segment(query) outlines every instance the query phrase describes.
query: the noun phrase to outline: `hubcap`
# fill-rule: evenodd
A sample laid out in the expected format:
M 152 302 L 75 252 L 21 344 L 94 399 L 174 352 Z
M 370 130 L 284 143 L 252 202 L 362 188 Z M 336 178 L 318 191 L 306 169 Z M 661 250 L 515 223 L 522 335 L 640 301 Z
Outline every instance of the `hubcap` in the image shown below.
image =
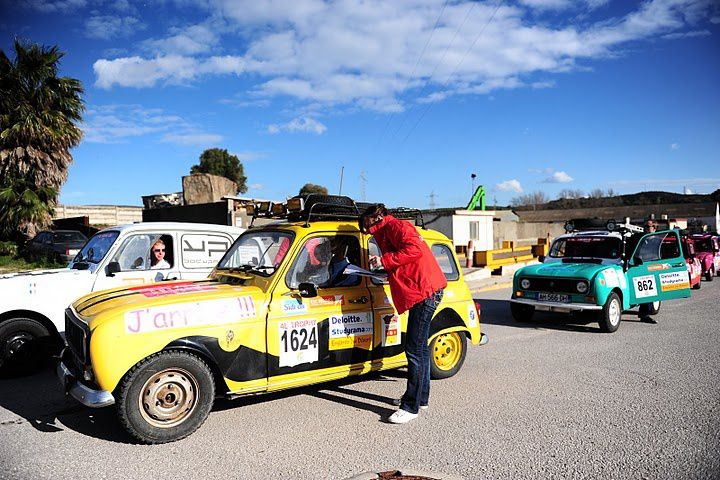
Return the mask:
M 461 355 L 461 341 L 457 333 L 451 333 L 439 336 L 436 340 L 434 346 L 434 360 L 437 367 L 442 370 L 451 370 L 457 363 Z
M 609 320 L 612 325 L 617 325 L 620 321 L 620 313 L 619 302 L 614 298 L 609 305 L 608 314 Z
M 176 369 L 168 369 L 155 374 L 149 378 L 145 384 L 139 397 L 139 403 L 140 411 L 144 419 L 154 426 L 162 428 L 168 428 L 180 424 L 191 415 L 197 403 L 197 382 L 193 376 L 184 370 Z
M 6 341 L 3 349 L 4 357 L 7 358 L 11 358 L 23 353 L 23 347 L 25 346 L 34 339 L 33 335 L 26 332 L 18 332 L 13 335 Z

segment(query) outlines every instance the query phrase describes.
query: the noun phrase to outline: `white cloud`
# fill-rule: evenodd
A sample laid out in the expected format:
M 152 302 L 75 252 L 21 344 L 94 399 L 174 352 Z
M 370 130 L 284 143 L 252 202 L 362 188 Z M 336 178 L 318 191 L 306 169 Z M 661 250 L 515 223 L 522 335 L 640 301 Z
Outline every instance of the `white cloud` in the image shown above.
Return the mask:
M 271 134 L 276 134 L 281 132 L 298 133 L 314 133 L 320 135 L 324 133 L 327 129 L 325 125 L 314 119 L 309 117 L 298 117 L 285 124 L 273 124 L 269 125 L 267 131 Z
M 265 188 L 264 184 L 258 183 L 255 183 L 248 185 L 248 189 L 251 190 L 255 191 L 258 190 L 262 190 Z
M 543 183 L 569 183 L 575 180 L 564 171 L 555 172 L 549 177 L 544 180 Z
M 522 187 L 519 181 L 515 179 L 512 179 L 496 184 L 496 189 L 502 191 L 512 191 L 518 193 L 522 193 L 523 191 Z
M 176 115 L 168 114 L 160 109 L 146 109 L 139 105 L 103 105 L 88 107 L 82 127 L 85 141 L 95 143 L 121 143 L 126 142 L 135 137 L 159 135 L 158 141 L 175 143 L 182 145 L 207 145 L 219 143 L 223 138 L 219 135 L 203 132 L 201 127 L 193 124 Z
M 220 135 L 197 132 L 187 132 L 181 134 L 169 133 L 164 135 L 161 139 L 162 142 L 167 143 L 173 143 L 181 145 L 196 146 L 205 146 L 209 148 L 220 143 L 224 137 Z
M 586 0 L 570 5 L 570 0 L 525 0 L 525 5 L 461 0 L 446 3 L 437 27 L 433 30 L 444 3 L 426 0 L 391 2 L 379 0 L 300 0 L 294 1 L 216 0 L 207 19 L 193 26 L 171 30 L 164 38 L 152 38 L 141 44 L 147 55 L 98 60 L 93 64 L 98 88 L 124 87 L 147 88 L 160 84 L 196 82 L 209 75 L 243 75 L 242 84 L 256 98 L 287 96 L 326 107 L 341 104 L 382 111 L 403 111 L 405 101 L 439 102 L 453 95 L 484 95 L 500 89 L 551 88 L 555 81 L 549 76 L 584 68 L 584 62 L 620 55 L 627 43 L 683 32 L 710 15 L 713 0 L 659 0 L 644 2 L 622 18 L 600 17 L 605 8 L 593 14 L 596 22 L 565 23 L 561 20 L 537 23 L 533 8 L 594 9 L 608 2 L 604 0 Z M 233 45 L 232 55 L 219 56 L 220 38 L 223 45 Z
M 681 38 L 685 38 L 702 37 L 711 35 L 711 32 L 707 30 L 695 30 L 697 31 L 681 32 L 673 33 L 665 35 L 664 34 L 662 38 L 670 40 L 680 39 Z
M 670 149 L 673 150 L 678 150 L 680 149 L 680 145 L 677 143 L 673 143 L 670 145 Z
M 234 153 L 232 154 L 236 155 L 241 162 L 249 162 L 254 160 L 268 157 L 268 153 L 264 152 L 259 152 L 245 151 L 247 152 Z
M 21 0 L 17 3 L 21 6 L 43 13 L 64 13 L 77 11 L 83 8 L 88 4 L 87 0 Z
M 132 35 L 136 32 L 147 28 L 147 26 L 138 19 L 134 17 L 97 16 L 93 16 L 85 21 L 85 33 L 87 37 L 97 39 L 108 40 L 116 38 L 127 37 Z
M 552 168 L 550 167 L 546 167 L 541 169 L 533 168 L 529 169 L 528 171 L 532 173 L 552 174 L 552 173 L 556 171 Z

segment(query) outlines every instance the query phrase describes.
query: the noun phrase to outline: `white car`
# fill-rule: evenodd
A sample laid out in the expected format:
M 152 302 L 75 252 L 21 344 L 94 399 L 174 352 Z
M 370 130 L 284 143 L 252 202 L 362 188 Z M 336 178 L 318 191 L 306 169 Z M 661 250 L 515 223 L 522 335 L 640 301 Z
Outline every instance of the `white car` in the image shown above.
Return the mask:
M 64 309 L 77 298 L 93 291 L 125 287 L 166 280 L 196 280 L 206 278 L 225 252 L 244 229 L 221 225 L 166 222 L 147 222 L 106 228 L 93 236 L 77 254 L 67 268 L 13 273 L 0 275 L 0 371 L 30 370 L 40 360 L 62 344 L 62 334 L 65 328 Z M 164 262 L 153 265 L 153 248 L 164 251 Z

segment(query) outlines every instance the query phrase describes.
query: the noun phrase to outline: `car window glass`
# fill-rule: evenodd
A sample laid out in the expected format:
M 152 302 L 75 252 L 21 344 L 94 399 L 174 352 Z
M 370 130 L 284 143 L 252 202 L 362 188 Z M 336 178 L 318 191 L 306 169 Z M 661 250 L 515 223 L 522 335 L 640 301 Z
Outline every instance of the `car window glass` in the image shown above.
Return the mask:
M 289 288 L 297 288 L 302 283 L 307 282 L 312 283 L 322 288 L 345 287 L 358 285 L 362 280 L 358 275 L 344 275 L 345 268 L 350 264 L 359 265 L 360 261 L 360 249 L 358 239 L 350 235 L 338 235 L 314 237 L 306 241 L 289 270 L 286 277 L 286 282 Z
M 120 264 L 121 271 L 137 271 L 148 270 L 152 268 L 151 249 L 160 238 L 163 241 L 165 250 L 165 260 L 169 266 L 158 267 L 158 269 L 169 268 L 173 266 L 172 243 L 172 237 L 168 235 L 164 235 L 148 233 L 133 235 L 126 239 L 118 251 L 111 260 Z
M 107 231 L 98 233 L 89 240 L 82 249 L 76 258 L 76 261 L 80 262 L 84 262 L 97 264 L 103 259 L 119 235 L 119 231 Z
M 680 255 L 677 238 L 675 235 L 667 232 L 662 233 L 647 235 L 641 239 L 636 251 L 635 257 L 640 258 L 643 262 L 656 261 L 662 259 L 675 258 Z
M 292 244 L 293 236 L 292 232 L 266 231 L 249 231 L 240 235 L 224 255 L 218 264 L 219 269 L 236 269 L 264 276 L 272 275 L 282 264 Z
M 374 238 L 370 238 L 368 242 L 368 250 L 370 256 L 382 256 L 382 252 L 376 242 Z M 376 277 L 371 277 L 372 282 L 377 285 L 384 284 L 388 284 L 387 280 L 384 281 L 379 279 Z M 375 272 L 382 273 L 388 273 L 384 269 L 380 269 Z
M 438 244 L 433 245 L 431 250 L 447 280 L 452 281 L 459 279 L 459 272 L 452 253 L 446 245 Z
M 55 232 L 53 235 L 54 241 L 59 243 L 66 242 L 83 242 L 87 240 L 81 233 L 77 232 Z

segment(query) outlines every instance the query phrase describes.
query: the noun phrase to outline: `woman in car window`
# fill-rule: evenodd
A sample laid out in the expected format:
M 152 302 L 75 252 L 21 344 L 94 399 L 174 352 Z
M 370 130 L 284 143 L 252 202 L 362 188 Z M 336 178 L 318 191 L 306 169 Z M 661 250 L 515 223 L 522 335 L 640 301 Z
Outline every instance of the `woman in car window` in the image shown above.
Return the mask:
M 165 243 L 159 238 L 153 245 L 151 249 L 151 269 L 165 269 L 170 268 L 170 264 L 165 260 L 165 256 L 166 248 Z

